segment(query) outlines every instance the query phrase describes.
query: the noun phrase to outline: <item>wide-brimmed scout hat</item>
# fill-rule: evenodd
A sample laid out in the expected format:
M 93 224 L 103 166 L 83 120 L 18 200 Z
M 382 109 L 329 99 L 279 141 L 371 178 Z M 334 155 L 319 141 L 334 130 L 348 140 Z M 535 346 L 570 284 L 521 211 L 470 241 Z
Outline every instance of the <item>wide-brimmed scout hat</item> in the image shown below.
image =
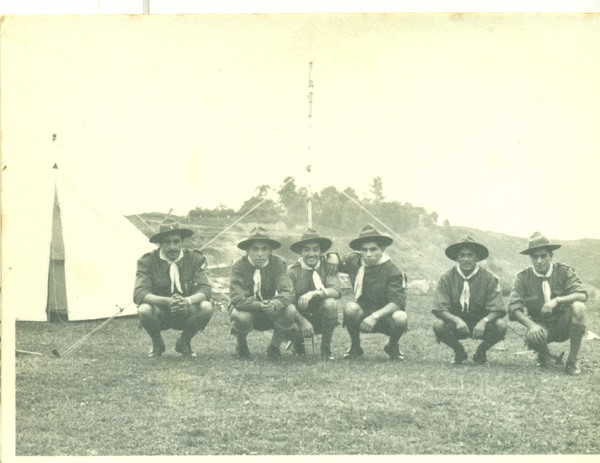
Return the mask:
M 520 252 L 521 254 L 530 255 L 532 251 L 538 249 L 542 248 L 546 248 L 550 251 L 554 251 L 562 246 L 557 244 L 552 244 L 546 236 L 539 232 L 535 232 L 528 238 L 528 248 Z
M 152 243 L 160 243 L 163 238 L 167 235 L 176 232 L 181 234 L 182 238 L 186 238 L 190 236 L 194 233 L 191 229 L 181 228 L 180 224 L 176 220 L 167 218 L 160 224 L 159 228 L 159 232 L 150 237 L 149 240 Z
M 359 250 L 364 242 L 373 241 L 377 243 L 381 247 L 386 247 L 393 243 L 393 239 L 391 237 L 382 234 L 371 225 L 367 224 L 360 232 L 359 237 L 353 240 L 349 244 L 350 248 L 354 250 Z
M 267 242 L 272 249 L 278 249 L 281 245 L 281 243 L 271 238 L 265 228 L 258 226 L 252 229 L 248 238 L 238 243 L 238 248 L 247 251 L 251 244 L 257 241 L 263 241 Z
M 332 245 L 332 240 L 321 236 L 315 229 L 308 228 L 301 237 L 300 240 L 290 245 L 290 249 L 295 253 L 300 254 L 304 245 L 311 242 L 315 242 L 319 244 L 321 252 L 327 251 Z
M 472 249 L 476 253 L 478 261 L 484 260 L 489 256 L 489 252 L 487 248 L 483 245 L 477 242 L 470 236 L 466 235 L 462 240 L 447 247 L 445 251 L 446 256 L 452 260 L 456 261 L 459 250 L 466 247 Z

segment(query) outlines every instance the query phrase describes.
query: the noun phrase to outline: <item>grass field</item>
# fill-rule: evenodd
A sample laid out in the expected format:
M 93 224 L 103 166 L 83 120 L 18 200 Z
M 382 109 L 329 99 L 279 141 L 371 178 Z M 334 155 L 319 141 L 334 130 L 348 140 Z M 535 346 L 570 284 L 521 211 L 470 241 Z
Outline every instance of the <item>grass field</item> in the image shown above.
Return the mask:
M 53 348 L 63 351 L 101 322 L 51 323 L 18 322 L 16 330 L 17 348 L 45 353 L 43 357 L 19 355 L 16 359 L 16 455 L 116 455 L 299 454 L 600 454 L 600 398 L 598 394 L 600 363 L 600 340 L 584 341 L 580 363 L 584 374 L 568 378 L 561 369 L 542 370 L 535 367 L 533 354 L 525 351 L 522 340 L 510 329 L 503 350 L 490 350 L 488 367 L 470 363 L 459 367 L 450 366 L 451 350 L 436 344 L 431 330 L 430 297 L 410 296 L 408 309 L 410 330 L 400 342 L 407 361 L 402 364 L 390 363 L 382 350 L 386 338 L 379 334 L 363 336 L 364 358 L 349 362 L 340 360 L 349 340 L 346 331 L 338 328 L 334 335 L 335 362 L 324 363 L 311 353 L 304 359 L 285 351 L 282 363 L 269 363 L 264 352 L 269 340 L 263 333 L 253 332 L 248 339 L 255 359 L 243 362 L 232 357 L 235 341 L 229 334 L 226 312 L 216 312 L 205 332 L 194 339 L 193 346 L 200 356 L 196 361 L 184 360 L 173 351 L 176 332 L 165 332 L 168 351 L 160 360 L 144 357 L 151 344 L 145 332 L 138 328 L 136 318 L 114 320 L 68 356 L 60 359 L 50 356 Z M 587 304 L 588 328 L 600 334 L 599 304 Z M 568 349 L 568 343 L 552 345 L 553 353 Z M 472 355 L 476 343 L 468 340 L 467 349 Z M 521 326 L 511 324 L 518 332 L 524 332 Z

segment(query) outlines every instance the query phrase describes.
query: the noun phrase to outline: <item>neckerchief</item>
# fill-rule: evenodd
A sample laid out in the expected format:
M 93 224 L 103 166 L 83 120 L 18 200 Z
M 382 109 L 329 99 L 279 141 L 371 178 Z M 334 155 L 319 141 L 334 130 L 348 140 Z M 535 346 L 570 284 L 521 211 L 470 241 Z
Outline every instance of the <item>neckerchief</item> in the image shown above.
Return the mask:
M 536 271 L 534 267 L 532 267 L 533 273 L 538 277 L 542 278 L 542 289 L 545 303 L 550 301 L 552 298 L 551 294 L 551 289 L 549 283 L 549 278 L 552 274 L 553 270 L 553 264 L 551 261 L 549 269 L 545 275 L 541 274 Z
M 355 279 L 354 288 L 354 293 L 356 300 L 362 295 L 363 287 L 363 282 L 365 271 L 366 265 L 361 257 L 361 265 L 358 271 Z M 371 265 L 373 266 L 380 265 L 390 260 L 390 257 L 384 253 L 376 264 Z
M 161 248 L 159 255 L 160 259 L 165 260 L 169 265 L 169 275 L 171 283 L 171 293 L 174 293 L 176 288 L 180 294 L 183 294 L 180 281 L 179 268 L 176 263 L 182 259 L 184 254 L 182 249 L 179 255 L 176 259 L 172 261 L 168 259 Z
M 254 297 L 259 300 L 263 300 L 261 292 L 262 287 L 261 286 L 261 274 L 260 269 L 265 267 L 270 263 L 268 258 L 265 263 L 260 267 L 256 266 L 249 256 L 247 258 L 251 265 L 255 268 L 253 276 L 254 287 L 253 289 Z
M 456 267 L 459 275 L 464 279 L 462 292 L 460 298 L 460 303 L 463 311 L 467 311 L 470 301 L 470 292 L 469 281 L 474 275 L 478 273 L 480 267 L 477 265 L 472 273 L 468 277 L 464 275 L 458 265 Z
M 325 290 L 325 287 L 320 276 L 316 270 L 320 267 L 320 258 L 317 262 L 316 267 L 311 267 L 306 264 L 301 257 L 298 261 L 302 269 L 311 271 L 312 275 L 312 279 L 316 290 Z

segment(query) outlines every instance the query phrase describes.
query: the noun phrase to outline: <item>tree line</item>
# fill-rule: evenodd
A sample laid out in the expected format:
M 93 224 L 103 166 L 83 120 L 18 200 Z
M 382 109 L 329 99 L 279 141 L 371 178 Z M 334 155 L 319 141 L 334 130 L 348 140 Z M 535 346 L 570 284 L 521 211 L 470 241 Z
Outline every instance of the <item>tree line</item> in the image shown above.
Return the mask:
M 321 226 L 337 229 L 342 228 L 356 229 L 369 220 L 368 214 L 361 210 L 349 197 L 359 202 L 368 210 L 399 232 L 406 232 L 419 226 L 429 228 L 437 225 L 438 215 L 435 211 L 430 213 L 423 208 L 414 206 L 408 202 L 390 201 L 385 199 L 382 178 L 376 177 L 372 180 L 368 193 L 360 198 L 353 188 L 348 187 L 341 191 L 332 185 L 312 194 L 313 221 Z M 258 204 L 263 203 L 247 215 L 247 220 L 262 223 L 284 222 L 290 224 L 306 224 L 308 190 L 304 187 L 298 187 L 293 177 L 286 177 L 277 191 L 268 185 L 259 185 L 252 196 L 245 201 L 237 211 L 222 204 L 213 209 L 197 207 L 189 211 L 189 220 L 196 220 L 210 218 L 221 218 L 225 219 L 239 217 L 245 214 Z M 443 226 L 450 226 L 446 220 Z

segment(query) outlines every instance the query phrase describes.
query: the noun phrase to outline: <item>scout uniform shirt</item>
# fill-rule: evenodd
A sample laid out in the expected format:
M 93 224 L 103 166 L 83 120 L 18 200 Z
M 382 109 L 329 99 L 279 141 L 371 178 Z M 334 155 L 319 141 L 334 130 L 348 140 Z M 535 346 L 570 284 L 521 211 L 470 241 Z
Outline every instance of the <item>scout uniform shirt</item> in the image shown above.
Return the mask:
M 509 301 L 509 318 L 514 321 L 514 312 L 526 308 L 528 316 L 534 321 L 552 322 L 558 319 L 562 313 L 570 305 L 564 304 L 558 305 L 553 311 L 552 316 L 542 317 L 541 310 L 545 302 L 542 286 L 544 278 L 535 275 L 533 267 L 529 267 L 518 274 Z M 587 295 L 587 291 L 581 280 L 570 266 L 560 263 L 552 262 L 553 267 L 552 272 L 548 279 L 551 291 L 551 298 L 569 295 L 575 293 L 583 293 Z
M 269 259 L 269 264 L 260 269 L 261 279 L 261 290 L 260 295 L 263 300 L 271 300 L 276 311 L 291 304 L 293 299 L 293 285 L 287 273 L 287 266 L 284 260 L 280 257 L 276 255 L 272 255 Z M 256 269 L 249 261 L 247 256 L 243 256 L 234 263 L 231 270 L 230 283 L 230 305 L 238 310 L 245 311 L 257 311 L 261 304 L 261 300 L 254 297 L 254 281 L 253 276 Z
M 310 291 L 316 290 L 312 275 L 312 270 L 302 268 L 301 263 L 297 261 L 289 267 L 288 273 L 293 284 L 295 295 L 294 302 L 297 303 L 298 298 Z M 341 297 L 341 284 L 338 273 L 338 266 L 327 262 L 326 258 L 322 256 L 318 268 L 315 270 L 319 276 L 325 288 L 334 288 L 337 292 L 337 297 Z
M 469 285 L 470 297 L 465 309 L 460 300 L 464 284 L 464 279 L 459 273 L 455 265 L 441 276 L 435 291 L 432 314 L 435 314 L 446 311 L 463 319 L 467 318 L 475 320 L 480 320 L 493 311 L 501 313 L 502 317 L 506 315 L 504 303 L 500 290 L 498 278 L 491 272 L 480 266 L 477 273 L 469 278 Z
M 160 248 L 144 255 L 138 260 L 134 292 L 134 302 L 138 305 L 142 304 L 144 297 L 148 294 L 167 297 L 173 296 L 172 285 L 170 274 L 170 264 L 160 257 Z M 207 264 L 205 256 L 199 251 L 187 249 L 182 249 L 183 257 L 175 263 L 179 269 L 179 274 L 182 296 L 186 297 L 201 292 L 209 299 L 211 295 L 211 287 L 204 270 Z
M 357 302 L 366 314 L 370 314 L 380 309 L 387 304 L 391 302 L 395 303 L 400 309 L 404 311 L 406 307 L 406 285 L 407 279 L 405 274 L 390 260 L 383 263 L 366 267 L 362 287 L 362 293 Z M 357 274 L 362 264 L 362 256 L 357 252 L 352 252 L 345 259 L 339 270 L 349 274 L 353 287 L 354 287 Z

